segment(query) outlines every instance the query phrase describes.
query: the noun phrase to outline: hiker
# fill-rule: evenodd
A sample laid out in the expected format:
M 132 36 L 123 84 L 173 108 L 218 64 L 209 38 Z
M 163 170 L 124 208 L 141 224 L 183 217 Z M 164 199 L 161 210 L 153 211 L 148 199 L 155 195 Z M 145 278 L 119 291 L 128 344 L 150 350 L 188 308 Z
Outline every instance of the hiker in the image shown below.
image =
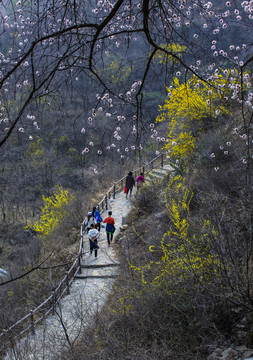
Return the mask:
M 97 245 L 99 235 L 100 235 L 98 230 L 96 228 L 95 230 L 95 225 L 92 223 L 90 226 L 90 230 L 88 231 L 88 235 L 90 246 L 90 254 L 91 256 L 94 248 L 95 258 L 96 260 L 97 258 L 97 251 L 99 248 L 98 243 Z
M 98 209 L 95 207 L 93 207 L 93 209 L 92 214 L 96 221 L 96 228 L 99 232 L 100 231 L 101 225 L 101 223 L 103 220 Z
M 113 217 L 110 215 L 112 215 L 112 211 L 109 211 L 108 213 L 108 217 L 105 218 L 103 222 L 104 223 L 106 223 L 106 229 L 108 245 L 110 248 L 113 238 L 113 234 L 115 230 L 115 225 L 114 227 L 115 222 Z
M 87 234 L 88 232 L 91 228 L 91 224 L 93 224 L 95 228 L 96 222 L 96 221 L 93 215 L 92 216 L 92 212 L 88 212 L 88 213 L 85 219 L 83 224 L 87 227 Z
M 125 189 L 126 187 L 126 198 L 127 198 L 129 190 L 130 190 L 130 197 L 132 193 L 133 186 L 135 186 L 135 180 L 132 173 L 133 172 L 129 172 L 126 178 Z
M 143 173 L 139 173 L 141 174 L 136 178 L 137 190 L 137 195 L 141 187 L 145 182 L 145 179 Z

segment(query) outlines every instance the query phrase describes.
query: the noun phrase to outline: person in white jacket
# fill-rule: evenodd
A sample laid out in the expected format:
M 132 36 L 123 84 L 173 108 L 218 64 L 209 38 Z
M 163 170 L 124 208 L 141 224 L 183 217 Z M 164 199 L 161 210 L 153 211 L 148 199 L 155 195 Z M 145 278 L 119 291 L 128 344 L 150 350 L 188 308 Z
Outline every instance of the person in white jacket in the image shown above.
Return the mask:
M 94 248 L 95 258 L 96 260 L 97 258 L 97 251 L 99 248 L 98 244 L 97 244 L 100 233 L 99 232 L 96 228 L 95 230 L 95 226 L 92 222 L 92 224 L 90 224 L 90 230 L 88 232 L 88 236 L 90 244 L 90 254 L 91 256 Z
M 88 213 L 83 223 L 84 226 L 86 226 L 87 232 L 88 233 L 91 228 L 91 224 L 94 224 L 94 228 L 96 225 L 96 221 L 93 215 L 92 216 L 92 212 L 88 212 Z

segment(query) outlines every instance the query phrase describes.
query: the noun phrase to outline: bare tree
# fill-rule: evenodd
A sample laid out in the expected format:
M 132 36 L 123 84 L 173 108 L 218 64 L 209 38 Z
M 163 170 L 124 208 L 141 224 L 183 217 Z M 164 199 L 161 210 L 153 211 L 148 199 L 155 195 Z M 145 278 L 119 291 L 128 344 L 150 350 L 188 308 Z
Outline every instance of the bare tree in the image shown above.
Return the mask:
M 226 37 L 226 28 L 251 31 L 249 7 L 245 5 L 242 10 L 238 10 L 234 2 L 227 2 L 221 10 L 217 2 L 171 1 L 158 1 L 144 0 L 140 2 L 136 1 L 119 0 L 114 2 L 102 1 L 85 3 L 77 0 L 67 1 L 40 1 L 28 4 L 21 0 L 14 3 L 7 0 L 1 2 L 1 35 L 3 39 L 1 55 L 1 135 L 0 146 L 4 144 L 16 127 L 27 135 L 28 123 L 33 122 L 37 130 L 41 125 L 36 121 L 32 106 L 40 99 L 49 100 L 63 84 L 63 73 L 66 77 L 69 87 L 81 72 L 100 84 L 99 88 L 105 94 L 94 99 L 95 106 L 91 113 L 95 117 L 97 108 L 102 102 L 117 103 L 117 108 L 124 104 L 132 109 L 134 129 L 137 145 L 146 126 L 143 117 L 143 106 L 145 99 L 146 84 L 158 77 L 167 82 L 171 73 L 182 72 L 181 76 L 186 77 L 190 74 L 194 74 L 204 81 L 208 81 L 207 72 L 216 67 L 229 63 L 241 70 L 244 65 L 250 65 L 251 61 L 250 53 L 251 49 L 248 34 L 241 34 L 238 40 L 246 43 L 238 45 L 233 58 Z M 124 83 L 116 81 L 112 83 L 103 71 L 106 67 L 108 54 L 124 54 L 127 62 L 135 69 L 135 79 L 130 75 Z M 153 61 L 158 54 L 166 59 L 158 64 Z M 181 50 L 175 45 L 180 44 Z M 221 39 L 220 47 L 218 40 Z

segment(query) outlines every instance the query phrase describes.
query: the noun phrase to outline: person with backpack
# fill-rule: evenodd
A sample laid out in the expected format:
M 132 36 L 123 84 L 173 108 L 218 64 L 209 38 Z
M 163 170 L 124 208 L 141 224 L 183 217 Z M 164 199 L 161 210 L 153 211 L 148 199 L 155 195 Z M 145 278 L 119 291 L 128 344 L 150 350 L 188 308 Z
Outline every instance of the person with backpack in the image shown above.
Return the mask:
M 83 223 L 84 227 L 85 225 L 87 229 L 87 234 L 91 228 L 91 224 L 93 224 L 95 228 L 96 222 L 96 221 L 93 215 L 92 216 L 92 212 L 88 212 L 88 213 Z
M 90 230 L 88 231 L 88 235 L 90 246 L 90 255 L 92 255 L 93 249 L 95 254 L 95 259 L 97 259 L 97 250 L 99 249 L 98 242 L 99 232 L 96 228 L 95 230 L 95 225 L 92 223 L 90 226 Z
M 130 196 L 131 198 L 133 187 L 134 185 L 135 187 L 135 180 L 133 176 L 132 172 L 129 172 L 126 178 L 125 189 L 126 187 L 126 199 L 128 196 L 129 190 L 130 192 Z
M 104 223 L 106 223 L 106 229 L 108 245 L 110 247 L 113 239 L 113 235 L 115 231 L 115 225 L 114 227 L 115 222 L 114 218 L 110 215 L 112 215 L 112 211 L 109 211 L 108 213 L 108 217 L 105 218 L 103 222 Z
M 96 221 L 96 228 L 99 232 L 100 231 L 101 225 L 101 223 L 103 220 L 98 209 L 95 207 L 93 207 L 93 209 L 92 214 Z

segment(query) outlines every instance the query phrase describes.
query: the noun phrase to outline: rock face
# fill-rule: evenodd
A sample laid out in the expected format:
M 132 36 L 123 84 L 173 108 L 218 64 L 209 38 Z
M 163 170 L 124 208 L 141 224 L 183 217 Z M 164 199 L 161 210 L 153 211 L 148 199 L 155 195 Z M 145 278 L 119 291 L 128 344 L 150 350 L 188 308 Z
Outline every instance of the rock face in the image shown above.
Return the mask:
M 0 284 L 1 282 L 1 281 L 5 281 L 9 279 L 10 278 L 10 274 L 6 271 L 4 269 L 0 268 Z
M 208 360 L 253 360 L 253 349 L 249 349 L 245 346 L 240 346 L 236 347 L 231 347 L 224 349 L 219 348 L 215 349 L 211 355 L 206 359 Z

